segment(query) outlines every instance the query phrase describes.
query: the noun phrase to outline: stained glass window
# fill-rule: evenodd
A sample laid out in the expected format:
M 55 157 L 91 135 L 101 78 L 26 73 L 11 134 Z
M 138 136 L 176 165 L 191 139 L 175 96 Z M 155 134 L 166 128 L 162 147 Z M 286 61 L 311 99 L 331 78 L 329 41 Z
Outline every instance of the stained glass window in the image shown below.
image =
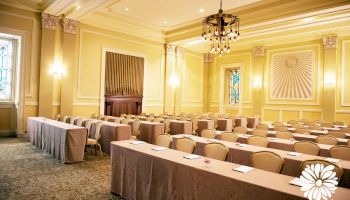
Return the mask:
M 230 89 L 229 96 L 230 94 L 229 100 L 230 104 L 235 104 L 239 103 L 240 97 L 240 73 L 239 69 L 235 69 L 230 71 Z
M 4 39 L 0 38 L 0 101 L 10 101 L 12 98 L 12 92 L 13 72 L 13 41 L 11 40 Z

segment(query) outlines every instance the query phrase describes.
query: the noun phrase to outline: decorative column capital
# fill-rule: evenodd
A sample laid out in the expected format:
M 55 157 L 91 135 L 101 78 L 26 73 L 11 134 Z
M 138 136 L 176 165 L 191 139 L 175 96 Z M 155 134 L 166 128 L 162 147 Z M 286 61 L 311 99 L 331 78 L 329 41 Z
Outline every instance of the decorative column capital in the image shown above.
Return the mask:
M 255 46 L 252 50 L 253 57 L 263 57 L 264 55 L 264 47 L 262 46 L 257 46 L 256 48 Z
M 179 57 L 184 58 L 184 48 L 180 47 L 176 47 L 176 56 Z
M 44 13 L 41 14 L 42 24 L 42 28 L 50 29 L 52 30 L 56 30 L 57 28 L 58 23 L 59 19 L 59 17 Z
M 327 36 L 323 36 L 322 39 L 324 47 L 324 49 L 336 49 L 338 45 L 338 36 L 336 35 L 329 35 Z
M 166 54 L 169 55 L 175 55 L 175 50 L 176 46 L 171 44 L 165 44 Z
M 212 54 L 208 53 L 205 53 L 204 56 L 204 63 L 211 63 L 213 58 Z
M 63 30 L 63 32 L 68 33 L 75 34 L 77 33 L 78 23 L 80 22 L 66 18 L 64 18 L 62 22 Z

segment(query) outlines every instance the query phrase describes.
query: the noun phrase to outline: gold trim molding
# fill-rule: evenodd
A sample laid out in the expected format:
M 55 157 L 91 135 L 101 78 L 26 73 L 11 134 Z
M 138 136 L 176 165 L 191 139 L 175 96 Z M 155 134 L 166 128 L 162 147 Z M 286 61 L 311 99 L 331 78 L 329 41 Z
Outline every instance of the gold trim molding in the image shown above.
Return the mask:
M 51 29 L 51 30 L 55 30 L 57 29 L 58 21 L 59 21 L 59 17 L 52 15 L 44 13 L 41 14 L 42 24 L 42 28 Z

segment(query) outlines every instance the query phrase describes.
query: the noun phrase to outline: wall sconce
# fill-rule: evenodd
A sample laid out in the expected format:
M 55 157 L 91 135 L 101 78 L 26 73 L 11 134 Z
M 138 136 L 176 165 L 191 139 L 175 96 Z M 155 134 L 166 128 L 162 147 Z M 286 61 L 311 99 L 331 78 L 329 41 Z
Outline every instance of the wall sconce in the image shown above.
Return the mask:
M 65 75 L 66 73 L 66 72 L 65 68 L 61 62 L 57 61 L 55 61 L 51 66 L 49 70 L 50 75 L 54 75 L 52 76 L 57 77 L 59 78 Z
M 253 88 L 260 89 L 262 86 L 262 81 L 260 77 L 255 77 L 252 82 L 252 84 Z
M 324 77 L 324 85 L 327 87 L 334 87 L 336 83 L 335 77 L 334 74 L 326 74 Z
M 177 74 L 173 74 L 170 79 L 169 82 L 170 85 L 172 85 L 170 86 L 174 88 L 178 86 L 179 84 L 179 80 L 177 76 L 175 75 Z

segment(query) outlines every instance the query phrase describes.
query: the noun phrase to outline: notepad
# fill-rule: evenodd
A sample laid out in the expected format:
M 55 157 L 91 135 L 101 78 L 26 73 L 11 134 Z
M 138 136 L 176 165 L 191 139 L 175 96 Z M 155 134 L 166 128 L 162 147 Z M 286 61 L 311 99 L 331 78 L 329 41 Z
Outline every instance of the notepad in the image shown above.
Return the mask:
M 325 159 L 330 162 L 335 163 L 340 161 L 340 159 L 330 158 Z
M 252 135 L 243 134 L 241 135 L 240 136 L 240 137 L 244 138 L 248 138 Z
M 193 137 L 193 135 L 185 134 L 184 134 L 181 136 L 188 138 L 189 138 Z
M 293 156 L 297 156 L 302 154 L 298 152 L 290 152 L 288 153 L 286 154 L 288 155 Z
M 202 158 L 202 156 L 197 155 L 193 154 L 188 155 L 184 156 L 184 158 L 192 160 L 195 159 Z
M 236 168 L 235 168 L 232 170 L 237 171 L 242 173 L 246 173 L 254 169 L 254 168 L 247 166 L 241 166 Z
M 245 147 L 249 145 L 245 144 L 242 144 L 242 143 L 237 146 L 241 147 Z
M 163 147 L 153 147 L 152 150 L 157 151 L 161 151 L 166 150 L 169 148 Z
M 289 182 L 289 184 L 298 186 L 302 187 L 303 186 L 303 182 L 299 179 L 301 178 L 296 178 L 298 177 L 294 178 Z
M 272 140 L 276 140 L 276 138 L 272 138 L 270 137 L 267 139 Z
M 139 145 L 140 144 L 144 144 L 146 142 L 142 141 L 134 141 L 130 142 L 130 144 Z

